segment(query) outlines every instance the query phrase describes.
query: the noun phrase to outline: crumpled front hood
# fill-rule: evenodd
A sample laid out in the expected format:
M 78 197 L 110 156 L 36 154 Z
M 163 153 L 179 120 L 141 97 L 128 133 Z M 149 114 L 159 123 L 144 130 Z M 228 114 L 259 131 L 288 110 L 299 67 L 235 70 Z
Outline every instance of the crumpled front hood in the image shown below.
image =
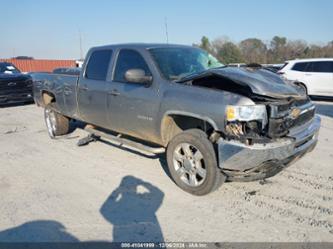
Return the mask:
M 267 70 L 260 68 L 252 68 L 246 67 L 242 68 L 228 67 L 221 67 L 223 68 L 210 69 L 201 73 L 189 76 L 182 79 L 177 82 L 185 82 L 197 79 L 202 79 L 206 77 L 217 76 L 217 77 L 226 78 L 233 81 L 237 84 L 250 87 L 251 91 L 256 94 L 260 95 L 267 96 L 274 98 L 286 98 L 290 97 L 303 98 L 306 96 L 304 92 L 299 89 L 295 84 L 287 82 L 283 80 L 276 74 Z

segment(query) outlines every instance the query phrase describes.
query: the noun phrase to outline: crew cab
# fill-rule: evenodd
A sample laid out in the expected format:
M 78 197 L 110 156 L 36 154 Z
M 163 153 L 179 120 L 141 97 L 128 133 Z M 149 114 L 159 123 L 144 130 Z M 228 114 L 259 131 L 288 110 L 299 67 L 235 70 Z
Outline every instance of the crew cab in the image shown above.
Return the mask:
M 13 64 L 5 62 L 0 62 L 0 105 L 3 105 L 19 103 L 31 102 L 33 101 L 32 92 L 32 80 L 30 76 L 21 73 L 19 69 L 16 68 Z
M 116 133 L 115 139 L 125 138 L 130 145 L 142 145 L 150 148 L 157 153 L 166 151 L 167 162 L 171 177 L 180 188 L 194 195 L 205 195 L 216 189 L 226 180 L 254 180 L 272 176 L 314 148 L 317 142 L 321 118 L 315 114 L 315 108 L 301 85 L 282 80 L 278 75 L 260 67 L 255 68 L 247 67 L 235 68 L 222 65 L 213 56 L 198 48 L 180 45 L 160 44 L 119 44 L 90 48 L 79 76 L 52 74 L 33 74 L 34 99 L 37 105 L 44 107 L 47 130 L 51 138 L 69 133 L 69 120 L 80 120 L 91 125 L 96 134 Z

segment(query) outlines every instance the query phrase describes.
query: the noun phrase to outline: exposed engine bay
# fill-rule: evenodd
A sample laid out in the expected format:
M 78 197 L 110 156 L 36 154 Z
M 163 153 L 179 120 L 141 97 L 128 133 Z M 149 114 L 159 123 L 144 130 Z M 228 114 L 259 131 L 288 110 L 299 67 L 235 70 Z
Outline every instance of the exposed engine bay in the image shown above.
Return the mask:
M 227 106 L 226 109 L 225 129 L 222 135 L 226 140 L 238 140 L 249 145 L 256 143 L 266 143 L 272 140 L 287 136 L 290 130 L 308 122 L 314 117 L 315 111 L 315 107 L 307 95 L 305 89 L 297 83 L 284 81 L 277 75 L 264 69 L 252 68 L 244 68 L 244 77 L 240 77 L 239 71 L 236 75 L 231 68 L 226 67 L 218 70 L 209 70 L 200 74 L 185 78 L 181 82 L 188 85 L 232 92 L 249 98 L 256 104 L 252 106 Z M 250 73 L 253 72 L 253 77 L 249 77 Z

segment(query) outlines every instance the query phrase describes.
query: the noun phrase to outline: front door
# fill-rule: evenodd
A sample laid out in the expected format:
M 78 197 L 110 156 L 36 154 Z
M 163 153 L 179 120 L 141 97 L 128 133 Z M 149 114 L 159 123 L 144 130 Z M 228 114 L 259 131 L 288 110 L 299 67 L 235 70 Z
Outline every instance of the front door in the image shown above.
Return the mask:
M 108 95 L 108 120 L 110 128 L 116 131 L 143 139 L 155 140 L 152 131 L 156 130 L 155 127 L 156 122 L 155 117 L 158 112 L 159 104 L 158 85 L 153 83 L 148 86 L 143 84 L 127 82 L 124 76 L 127 70 L 132 69 L 141 69 L 145 71 L 146 76 L 152 76 L 151 72 L 145 60 L 137 50 L 123 49 L 119 52 L 114 72 L 113 81 L 108 83 L 107 89 Z

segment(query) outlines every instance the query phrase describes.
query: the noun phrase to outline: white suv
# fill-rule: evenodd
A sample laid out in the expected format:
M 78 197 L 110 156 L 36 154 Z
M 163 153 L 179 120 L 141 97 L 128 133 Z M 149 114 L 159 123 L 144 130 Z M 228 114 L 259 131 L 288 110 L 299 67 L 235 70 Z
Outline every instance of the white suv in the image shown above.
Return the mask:
M 333 58 L 322 58 L 318 59 L 298 59 L 294 60 L 286 61 L 285 65 L 280 69 L 278 73 L 288 80 L 297 81 L 303 83 L 305 86 L 309 95 L 318 96 L 324 96 L 333 97 Z

